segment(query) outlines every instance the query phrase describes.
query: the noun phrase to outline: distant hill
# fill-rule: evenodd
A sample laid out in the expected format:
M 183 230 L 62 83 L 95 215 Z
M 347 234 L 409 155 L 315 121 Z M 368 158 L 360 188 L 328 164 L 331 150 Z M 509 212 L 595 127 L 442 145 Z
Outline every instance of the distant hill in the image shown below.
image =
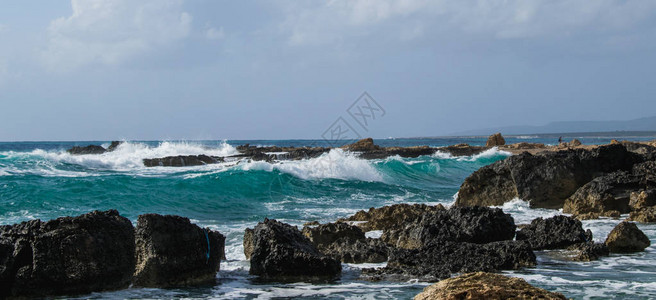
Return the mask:
M 484 135 L 488 135 L 496 132 L 500 132 L 506 135 L 537 134 L 558 133 L 574 133 L 597 132 L 635 131 L 656 131 L 656 116 L 624 121 L 574 121 L 554 122 L 541 126 L 515 126 L 495 127 L 484 129 L 471 130 L 458 132 L 451 134 L 455 136 Z

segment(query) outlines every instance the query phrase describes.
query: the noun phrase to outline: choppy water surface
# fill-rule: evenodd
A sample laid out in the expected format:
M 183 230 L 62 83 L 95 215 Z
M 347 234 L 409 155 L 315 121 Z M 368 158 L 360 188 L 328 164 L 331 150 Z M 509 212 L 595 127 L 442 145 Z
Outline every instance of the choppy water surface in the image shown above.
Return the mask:
M 330 222 L 364 209 L 398 203 L 450 204 L 464 178 L 480 167 L 507 157 L 507 153 L 491 150 L 475 156 L 454 158 L 441 154 L 411 158 L 392 157 L 379 160 L 362 160 L 344 151 L 334 150 L 314 159 L 276 163 L 242 161 L 212 165 L 179 168 L 143 167 L 141 159 L 174 155 L 204 154 L 222 156 L 236 153 L 235 146 L 240 144 L 294 146 L 311 145 L 311 141 L 282 141 L 125 142 L 114 152 L 97 155 L 71 156 L 64 150 L 74 145 L 85 145 L 93 142 L 0 143 L 0 224 L 11 224 L 35 218 L 48 219 L 69 215 L 77 215 L 97 209 L 118 209 L 121 214 L 134 221 L 142 213 L 176 214 L 189 217 L 195 223 L 217 229 L 227 236 L 226 247 L 228 262 L 222 262 L 216 285 L 189 289 L 129 289 L 121 291 L 92 294 L 91 298 L 248 298 L 257 299 L 280 298 L 410 298 L 422 290 L 427 284 L 414 282 L 370 282 L 357 280 L 360 268 L 371 266 L 345 264 L 342 278 L 338 281 L 325 283 L 261 284 L 248 275 L 249 264 L 243 255 L 242 240 L 243 230 L 254 225 L 265 217 L 273 218 L 299 226 L 308 221 Z M 579 299 L 609 298 L 644 299 L 656 297 L 656 248 L 652 245 L 646 252 L 629 255 L 613 255 L 594 262 L 581 263 L 560 261 L 555 254 L 547 251 L 537 253 L 539 264 L 536 268 L 504 273 L 524 278 L 532 284 Z M 440 146 L 459 143 L 482 144 L 485 139 L 477 138 L 379 140 L 375 143 L 385 146 L 404 146 L 421 145 Z M 560 213 L 556 210 L 532 209 L 524 202 L 517 200 L 503 206 L 504 211 L 511 213 L 519 225 L 540 216 L 547 217 Z M 619 220 L 604 219 L 583 222 L 585 228 L 592 229 L 596 241 L 601 242 Z M 537 136 L 508 138 L 509 142 L 556 142 Z M 583 143 L 607 143 L 610 137 L 582 137 Z M 655 242 L 656 225 L 638 225 Z

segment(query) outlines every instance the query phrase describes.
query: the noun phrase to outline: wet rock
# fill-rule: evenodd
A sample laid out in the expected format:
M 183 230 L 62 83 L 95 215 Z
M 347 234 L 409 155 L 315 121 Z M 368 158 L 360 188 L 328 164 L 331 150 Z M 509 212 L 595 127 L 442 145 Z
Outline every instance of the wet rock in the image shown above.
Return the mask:
M 371 208 L 367 211 L 362 210 L 356 213 L 356 214 L 345 219 L 340 219 L 340 221 L 344 221 L 365 222 L 356 224 L 359 227 L 364 231 L 398 229 L 403 227 L 407 224 L 419 218 L 425 213 L 442 210 L 446 209 L 441 205 L 431 206 L 423 204 L 396 204 L 377 208 Z
M 243 247 L 245 256 L 247 260 L 251 258 L 254 248 L 254 230 L 250 228 L 246 228 L 244 235 L 243 242 Z
M 534 155 L 527 153 L 516 155 L 481 168 L 468 177 L 461 186 L 455 205 L 460 206 L 492 206 L 500 205 L 515 198 L 519 198 L 530 202 L 532 208 L 562 208 L 565 200 L 573 194 L 582 186 L 594 178 L 607 173 L 619 170 L 629 171 L 634 164 L 643 160 L 639 155 L 629 152 L 621 145 L 606 145 L 590 150 L 583 149 L 567 150 L 555 152 L 544 152 Z
M 560 299 L 566 300 L 566 297 L 560 293 L 552 292 L 532 286 L 522 279 L 497 274 L 481 272 L 475 272 L 444 280 L 425 288 L 422 293 L 415 296 L 414 300 L 437 300 L 468 299 Z
M 592 261 L 597 260 L 602 257 L 609 255 L 609 250 L 607 246 L 603 243 L 595 243 L 590 242 L 586 243 L 581 243 L 570 246 L 567 249 L 571 251 L 575 251 L 575 255 L 572 260 L 579 261 Z
M 120 141 L 112 141 L 110 145 L 107 149 L 107 152 L 110 152 L 116 150 L 116 148 L 122 144 L 124 142 Z
M 370 280 L 400 280 L 417 279 L 430 282 L 449 277 L 453 274 L 458 273 L 483 271 L 488 272 L 493 272 L 501 270 L 509 270 L 536 265 L 536 258 L 528 243 L 512 241 L 502 241 L 484 244 L 445 242 L 430 245 L 417 249 L 393 249 L 390 254 L 388 262 L 386 267 L 377 269 L 363 269 L 362 278 Z
M 104 147 L 96 145 L 89 145 L 83 147 L 79 146 L 75 146 L 67 150 L 68 153 L 75 155 L 97 154 L 102 154 L 108 151 L 104 148 Z
M 501 209 L 484 207 L 453 207 L 447 210 L 439 210 L 427 213 L 398 229 L 384 231 L 381 239 L 392 246 L 408 249 L 420 248 L 428 244 L 435 244 L 445 241 L 478 243 L 479 244 L 505 240 L 512 240 L 515 235 L 516 227 L 513 219 L 509 214 L 505 214 Z
M 606 245 L 611 252 L 618 253 L 624 253 L 639 252 L 650 246 L 650 241 L 646 235 L 633 223 L 629 222 L 621 222 L 610 232 L 605 242 Z
M 225 237 L 218 232 L 202 228 L 190 222 L 188 218 L 170 215 L 146 214 L 138 217 L 136 229 L 136 255 L 137 259 L 133 282 L 135 286 L 164 288 L 170 287 L 195 285 L 214 282 L 216 274 L 219 270 L 221 258 L 225 256 L 224 249 Z
M 321 225 L 320 222 L 319 222 L 315 220 L 316 221 L 310 221 L 303 224 L 305 226 L 316 226 Z
M 631 212 L 629 216 L 628 221 L 632 221 L 644 223 L 649 223 L 656 222 L 656 206 L 652 206 L 635 211 Z
M 539 143 L 533 143 L 521 142 L 519 143 L 511 144 L 507 144 L 500 147 L 498 148 L 505 150 L 518 150 L 537 149 L 543 149 L 547 148 L 545 144 Z
M 189 155 L 185 156 L 172 156 L 160 158 L 147 159 L 143 159 L 143 162 L 146 167 L 155 167 L 159 166 L 174 167 L 195 166 L 202 165 L 219 163 L 224 161 L 224 159 L 220 157 L 215 157 L 204 155 Z
M 12 296 L 37 296 L 78 294 L 125 288 L 130 284 L 135 265 L 134 228 L 129 220 L 120 216 L 116 209 L 107 211 L 96 211 L 76 217 L 65 217 L 45 222 L 34 220 L 10 226 L 0 226 L 0 286 L 0 298 Z
M 486 147 L 490 147 L 499 146 L 505 145 L 505 140 L 501 134 L 502 133 L 496 133 L 488 137 L 488 139 L 486 143 Z
M 529 226 L 517 231 L 516 240 L 521 241 L 527 241 L 534 250 L 553 249 L 561 249 L 579 243 L 586 243 L 592 240 L 592 234 L 589 230 L 584 232 L 580 221 L 570 217 L 562 215 L 558 215 L 548 219 L 538 218 L 533 220 Z
M 325 224 L 314 227 L 304 227 L 302 232 L 317 248 L 322 253 L 345 263 L 377 263 L 386 261 L 388 253 L 387 245 L 378 239 L 369 239 L 365 237 L 364 233 L 360 228 L 344 223 L 339 222 Z
M 321 254 L 311 242 L 295 227 L 273 220 L 266 219 L 255 227 L 253 235 L 253 251 L 250 261 L 250 274 L 259 276 L 264 279 L 271 280 L 301 280 L 317 278 L 333 278 L 341 274 L 341 265 L 339 261 Z
M 375 150 L 365 151 L 357 154 L 359 158 L 368 159 L 383 159 L 388 157 L 397 155 L 401 157 L 408 158 L 413 158 L 425 155 L 431 155 L 435 153 L 436 149 L 426 146 L 413 146 L 411 147 L 390 147 L 382 148 Z

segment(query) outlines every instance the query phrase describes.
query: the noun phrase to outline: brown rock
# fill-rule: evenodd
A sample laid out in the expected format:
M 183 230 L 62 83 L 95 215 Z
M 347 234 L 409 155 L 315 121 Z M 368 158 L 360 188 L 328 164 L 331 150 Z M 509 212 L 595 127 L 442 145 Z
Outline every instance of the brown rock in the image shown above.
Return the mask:
M 453 278 L 443 280 L 424 289 L 423 292 L 415 296 L 414 300 L 463 299 L 566 299 L 564 295 L 535 287 L 529 284 L 524 280 L 520 278 L 515 278 L 493 273 L 478 272 L 466 274 Z
M 250 228 L 246 228 L 244 235 L 243 242 L 244 253 L 247 260 L 250 259 L 254 249 L 254 238 L 253 233 L 254 235 L 254 230 Z
M 568 142 L 568 146 L 573 147 L 581 146 L 583 144 L 577 139 L 573 139 L 569 144 Z
M 643 208 L 643 209 L 631 212 L 629 216 L 628 221 L 633 221 L 637 222 L 646 223 L 656 222 L 656 206 L 652 206 L 652 207 Z
M 656 205 L 656 190 L 650 190 L 646 191 L 642 190 L 635 192 L 631 192 L 630 197 L 629 206 L 634 210 L 638 210 L 652 206 Z
M 374 144 L 373 139 L 371 138 L 367 138 L 360 140 L 352 144 L 341 147 L 345 150 L 354 151 L 369 151 L 378 150 L 380 147 Z
M 638 252 L 642 251 L 650 245 L 650 241 L 646 235 L 633 223 L 624 221 L 617 225 L 609 234 L 605 242 L 606 245 L 611 252 L 618 253 L 625 253 Z
M 505 145 L 505 140 L 501 134 L 502 133 L 495 133 L 489 137 L 486 143 L 486 147 L 490 147 L 499 146 Z

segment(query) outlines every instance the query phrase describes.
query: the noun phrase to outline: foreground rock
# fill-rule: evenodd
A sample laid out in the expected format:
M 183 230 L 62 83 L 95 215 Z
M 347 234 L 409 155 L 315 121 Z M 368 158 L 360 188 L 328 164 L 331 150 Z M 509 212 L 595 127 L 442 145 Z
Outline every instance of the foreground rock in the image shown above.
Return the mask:
M 338 222 L 325 224 L 313 227 L 308 226 L 304 227 L 302 232 L 317 248 L 322 253 L 345 263 L 379 263 L 387 260 L 388 252 L 388 248 L 386 244 L 378 239 L 366 238 L 363 231 L 359 228 L 345 223 Z
M 558 215 L 548 219 L 538 218 L 533 220 L 530 225 L 523 228 L 517 232 L 516 240 L 521 241 L 527 241 L 534 250 L 553 249 L 561 249 L 575 244 L 586 243 L 592 240 L 592 234 L 590 230 L 584 231 L 579 220 L 563 215 Z
M 355 225 L 359 227 L 364 231 L 400 229 L 408 223 L 420 218 L 423 214 L 436 211 L 445 210 L 443 206 L 439 204 L 435 206 L 431 206 L 423 204 L 396 204 L 377 208 L 371 208 L 367 211 L 361 210 L 354 215 L 345 219 L 341 219 L 341 221 L 349 221 L 362 222 Z
M 562 208 L 565 200 L 573 194 L 582 186 L 598 176 L 618 170 L 627 171 L 631 169 L 634 164 L 642 161 L 644 157 L 628 151 L 621 145 L 615 144 L 597 147 L 591 150 L 579 149 L 549 152 L 533 155 L 528 153 L 512 156 L 506 159 L 481 168 L 468 177 L 461 186 L 455 205 L 460 206 L 495 206 L 500 205 L 515 198 L 519 198 L 530 202 L 531 207 L 538 208 Z
M 444 241 L 477 243 L 482 244 L 497 241 L 512 240 L 515 235 L 516 227 L 513 219 L 509 214 L 505 214 L 501 209 L 484 207 L 453 207 L 447 210 L 437 210 L 425 213 L 420 217 L 406 223 L 402 228 L 384 231 L 381 239 L 392 246 L 408 249 L 420 248 L 428 244 L 438 244 Z
M 650 246 L 650 241 L 646 235 L 633 223 L 629 222 L 621 222 L 610 232 L 605 242 L 606 245 L 611 252 L 618 253 L 624 253 L 639 252 Z
M 293 281 L 320 278 L 335 278 L 341 274 L 341 265 L 339 261 L 321 254 L 311 242 L 295 227 L 273 220 L 266 219 L 256 226 L 253 232 L 253 250 L 250 261 L 250 274 L 259 276 L 264 279 L 273 280 Z
M 493 272 L 501 270 L 509 270 L 536 265 L 536 258 L 528 243 L 512 241 L 502 241 L 484 244 L 446 242 L 428 245 L 418 249 L 396 249 L 392 250 L 386 267 L 377 269 L 363 269 L 362 278 L 372 280 L 404 280 L 415 279 L 431 282 L 450 277 L 453 274 L 458 273 L 483 271 L 488 272 Z
M 133 282 L 136 286 L 164 288 L 168 287 L 187 286 L 214 282 L 216 274 L 220 267 L 220 261 L 224 254 L 225 237 L 218 232 L 207 229 L 203 229 L 191 223 L 188 218 L 169 215 L 147 214 L 138 216 L 136 231 L 136 255 L 137 259 Z
M 489 137 L 486 143 L 486 147 L 492 147 L 505 145 L 505 140 L 501 134 L 502 133 L 495 133 Z
M 120 216 L 116 209 L 108 211 L 96 211 L 76 217 L 65 217 L 45 222 L 34 220 L 10 226 L 0 226 L 0 298 L 11 296 L 36 296 L 77 294 L 127 288 L 131 281 L 135 265 L 135 253 L 134 230 L 129 220 Z
M 189 155 L 187 156 L 172 156 L 160 158 L 148 159 L 143 159 L 143 162 L 146 167 L 155 167 L 159 166 L 174 167 L 195 166 L 202 165 L 219 163 L 225 160 L 221 157 L 216 157 L 204 155 Z
M 619 171 L 610 173 L 596 178 L 591 181 L 580 188 L 570 197 L 565 201 L 563 209 L 564 213 L 581 214 L 594 213 L 602 215 L 615 211 L 622 213 L 627 213 L 634 209 L 642 209 L 656 204 L 656 162 L 650 161 L 634 165 L 631 171 Z
M 567 299 L 564 295 L 535 287 L 529 284 L 524 280 L 520 278 L 515 278 L 502 275 L 482 272 L 466 274 L 453 278 L 443 280 L 435 284 L 425 288 L 423 292 L 414 297 L 415 300 L 431 300 L 472 299 L 493 299 L 497 300 L 514 299 Z

